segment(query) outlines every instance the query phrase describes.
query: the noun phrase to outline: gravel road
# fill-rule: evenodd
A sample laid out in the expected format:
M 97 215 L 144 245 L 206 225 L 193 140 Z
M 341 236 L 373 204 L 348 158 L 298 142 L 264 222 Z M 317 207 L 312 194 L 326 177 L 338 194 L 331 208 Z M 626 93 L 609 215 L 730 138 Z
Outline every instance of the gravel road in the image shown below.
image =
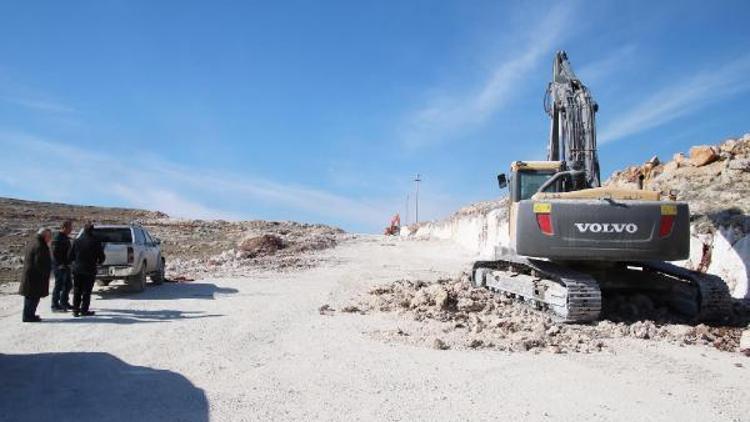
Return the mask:
M 381 340 L 375 333 L 393 329 L 399 322 L 395 314 L 321 314 L 318 308 L 326 303 L 336 310 L 375 286 L 404 278 L 433 280 L 465 270 L 472 257 L 451 243 L 394 240 L 365 235 L 322 253 L 332 255 L 322 266 L 296 273 L 261 272 L 242 279 L 207 279 L 189 283 L 154 286 L 139 294 L 122 293 L 118 288 L 98 289 L 92 305 L 98 316 L 81 320 L 50 313 L 48 298 L 40 306 L 43 324 L 20 323 L 21 299 L 6 288 L 0 299 L 0 420 L 194 421 L 283 420 L 617 420 L 750 421 L 750 361 L 745 357 L 700 346 L 683 346 L 626 338 L 614 340 L 608 351 L 590 354 L 510 353 L 487 350 L 441 350 Z

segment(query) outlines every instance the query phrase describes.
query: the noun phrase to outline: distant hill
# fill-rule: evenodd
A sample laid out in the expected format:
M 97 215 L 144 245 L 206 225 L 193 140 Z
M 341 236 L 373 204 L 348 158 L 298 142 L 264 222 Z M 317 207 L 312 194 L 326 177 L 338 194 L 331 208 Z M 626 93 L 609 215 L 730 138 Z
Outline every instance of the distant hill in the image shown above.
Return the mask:
M 292 270 L 312 266 L 316 261 L 308 256 L 310 252 L 333 247 L 343 234 L 342 230 L 324 225 L 266 221 L 261 220 L 232 222 L 220 220 L 207 221 L 201 220 L 173 219 L 163 212 L 135 209 L 100 207 L 29 201 L 9 198 L 0 198 L 0 283 L 17 281 L 22 267 L 22 255 L 24 246 L 40 227 L 58 228 L 65 219 L 73 220 L 75 233 L 89 220 L 96 223 L 121 224 L 136 222 L 142 225 L 153 235 L 162 240 L 162 249 L 167 261 L 167 275 L 197 276 L 203 274 L 219 274 L 242 275 L 260 266 Z M 272 234 L 271 240 L 279 244 L 278 253 L 275 249 L 265 254 L 249 254 L 243 248 L 255 238 Z

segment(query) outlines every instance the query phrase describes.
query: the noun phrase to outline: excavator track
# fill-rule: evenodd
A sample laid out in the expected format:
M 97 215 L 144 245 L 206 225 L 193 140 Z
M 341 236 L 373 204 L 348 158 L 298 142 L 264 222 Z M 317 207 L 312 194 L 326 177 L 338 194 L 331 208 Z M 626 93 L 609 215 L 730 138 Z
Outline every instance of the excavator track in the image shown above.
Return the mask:
M 666 262 L 651 261 L 638 263 L 647 272 L 657 272 L 675 278 L 680 282 L 688 284 L 696 289 L 694 320 L 702 322 L 720 322 L 730 316 L 732 312 L 732 298 L 727 285 L 720 277 L 714 275 L 696 272 Z
M 676 311 L 698 322 L 719 322 L 731 315 L 732 300 L 727 287 L 720 277 L 696 272 L 666 262 L 654 261 L 629 263 L 628 266 L 640 268 L 620 270 L 618 276 L 629 281 L 626 286 L 610 287 L 610 281 L 605 279 L 600 283 L 590 274 L 554 262 L 518 256 L 507 256 L 493 261 L 479 261 L 474 264 L 471 275 L 471 282 L 474 287 L 486 287 L 492 291 L 505 294 L 529 303 L 534 307 L 549 311 L 562 322 L 572 323 L 593 321 L 599 319 L 602 307 L 602 288 L 630 292 L 647 292 L 652 289 L 663 289 L 666 280 L 672 307 Z
M 557 318 L 563 322 L 585 322 L 598 320 L 601 310 L 601 294 L 597 281 L 587 274 L 547 261 L 515 256 L 511 256 L 492 261 L 479 261 L 474 264 L 471 276 L 472 284 L 476 287 L 485 287 L 493 291 L 510 295 L 530 303 L 537 308 L 548 310 Z

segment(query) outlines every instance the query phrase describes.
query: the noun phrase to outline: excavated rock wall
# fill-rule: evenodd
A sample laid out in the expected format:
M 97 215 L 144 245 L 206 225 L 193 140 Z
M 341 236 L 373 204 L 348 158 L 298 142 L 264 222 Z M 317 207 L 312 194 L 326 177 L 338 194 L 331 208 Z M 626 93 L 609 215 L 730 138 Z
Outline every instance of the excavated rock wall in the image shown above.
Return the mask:
M 477 253 L 479 257 L 489 259 L 495 256 L 497 248 L 507 247 L 509 243 L 508 214 L 508 199 L 480 202 L 463 208 L 450 217 L 441 221 L 420 223 L 420 224 L 402 228 L 401 235 L 407 237 L 413 237 L 421 239 L 430 238 L 453 240 L 468 249 Z
M 735 298 L 750 300 L 750 182 L 750 133 L 739 138 L 727 140 L 718 145 L 704 145 L 691 148 L 687 156 L 681 153 L 675 154 L 671 161 L 661 162 L 656 156 L 640 166 L 633 166 L 613 174 L 605 185 L 636 188 L 642 176 L 644 188 L 674 195 L 680 200 L 689 202 L 691 210 L 691 256 L 678 264 L 694 270 L 716 274 L 726 282 Z M 479 259 L 491 258 L 509 244 L 508 229 L 507 199 L 478 203 L 465 207 L 446 219 L 403 228 L 401 234 L 405 237 L 450 239 L 477 253 Z

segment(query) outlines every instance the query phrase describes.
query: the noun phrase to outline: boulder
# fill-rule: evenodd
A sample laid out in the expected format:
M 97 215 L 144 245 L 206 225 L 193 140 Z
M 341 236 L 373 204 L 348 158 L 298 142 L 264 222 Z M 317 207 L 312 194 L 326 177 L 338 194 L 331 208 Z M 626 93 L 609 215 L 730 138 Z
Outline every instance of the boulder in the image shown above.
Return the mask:
M 738 145 L 738 141 L 733 139 L 730 139 L 721 144 L 719 148 L 723 152 L 727 152 L 725 153 L 733 154 L 735 153 L 735 149 Z
M 476 312 L 480 311 L 484 308 L 484 304 L 480 301 L 475 301 L 470 298 L 463 297 L 458 300 L 457 307 L 458 311 L 471 312 Z
M 279 237 L 274 235 L 266 234 L 261 236 L 246 238 L 238 244 L 238 248 L 244 258 L 253 258 L 257 256 L 272 255 L 286 246 L 284 241 Z
M 727 169 L 739 172 L 750 172 L 750 158 L 742 158 L 740 159 L 735 159 L 728 161 L 727 165 Z
M 443 340 L 439 338 L 435 338 L 433 341 L 433 348 L 437 350 L 447 350 L 449 347 Z
M 674 161 L 670 161 L 663 166 L 663 173 L 671 173 L 675 171 L 679 168 L 679 166 L 678 162 Z
M 630 335 L 635 338 L 646 339 L 654 338 L 657 330 L 653 322 L 649 321 L 639 321 L 630 326 Z
M 695 146 L 690 149 L 690 162 L 693 166 L 700 167 L 711 163 L 715 161 L 719 158 L 717 151 L 713 147 L 706 145 L 699 146 Z
M 435 302 L 435 306 L 441 309 L 444 309 L 448 307 L 449 299 L 449 294 L 444 288 L 440 287 L 434 293 L 433 297 Z

